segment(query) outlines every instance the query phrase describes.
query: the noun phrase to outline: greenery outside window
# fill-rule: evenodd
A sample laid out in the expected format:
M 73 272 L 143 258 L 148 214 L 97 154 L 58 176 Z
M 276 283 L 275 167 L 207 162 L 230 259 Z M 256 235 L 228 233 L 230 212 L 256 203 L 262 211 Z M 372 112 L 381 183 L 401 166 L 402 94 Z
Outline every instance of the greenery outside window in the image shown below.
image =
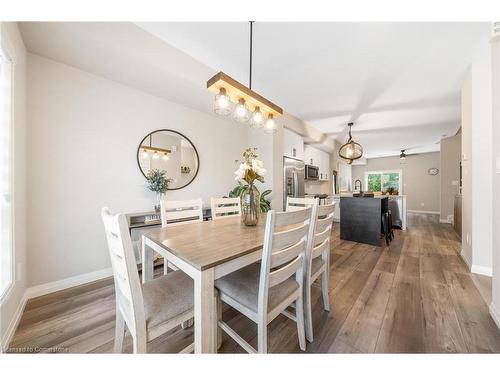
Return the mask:
M 386 171 L 373 171 L 365 172 L 365 185 L 367 191 L 380 192 L 384 193 L 388 191 L 397 192 L 401 195 L 402 193 L 402 174 L 401 170 L 388 170 Z

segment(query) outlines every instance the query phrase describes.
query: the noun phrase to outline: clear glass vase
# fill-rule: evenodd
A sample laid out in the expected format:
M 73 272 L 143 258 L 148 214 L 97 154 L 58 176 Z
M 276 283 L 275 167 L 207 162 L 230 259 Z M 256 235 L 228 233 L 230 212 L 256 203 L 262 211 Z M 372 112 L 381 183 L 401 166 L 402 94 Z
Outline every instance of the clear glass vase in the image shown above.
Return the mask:
M 260 194 L 257 188 L 253 184 L 249 184 L 242 192 L 241 197 L 241 201 L 242 219 L 243 223 L 247 226 L 256 226 L 258 222 L 260 214 Z
M 157 205 L 156 204 L 154 208 L 156 213 L 160 213 L 161 209 L 161 201 L 163 197 L 163 194 L 159 192 L 156 193 Z

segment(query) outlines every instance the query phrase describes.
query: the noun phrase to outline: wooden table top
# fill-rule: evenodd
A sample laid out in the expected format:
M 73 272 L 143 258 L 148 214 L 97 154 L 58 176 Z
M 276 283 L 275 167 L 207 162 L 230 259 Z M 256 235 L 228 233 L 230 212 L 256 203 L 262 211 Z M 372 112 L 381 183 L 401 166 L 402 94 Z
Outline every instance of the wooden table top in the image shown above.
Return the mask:
M 163 228 L 156 228 L 146 231 L 142 234 L 149 239 L 199 270 L 204 270 L 263 248 L 266 215 L 262 213 L 257 226 L 251 227 L 243 225 L 240 217 L 213 220 Z

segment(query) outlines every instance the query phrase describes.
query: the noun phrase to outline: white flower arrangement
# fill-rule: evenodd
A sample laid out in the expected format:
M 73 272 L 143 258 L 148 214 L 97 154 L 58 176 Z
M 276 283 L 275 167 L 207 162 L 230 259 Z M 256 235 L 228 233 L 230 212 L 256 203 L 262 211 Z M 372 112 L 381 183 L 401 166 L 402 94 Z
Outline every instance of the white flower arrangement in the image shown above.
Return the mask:
M 249 148 L 244 152 L 243 157 L 244 161 L 240 164 L 239 168 L 235 172 L 235 181 L 245 180 L 249 184 L 253 184 L 254 181 L 257 180 L 264 183 L 264 177 L 267 172 L 262 161 L 256 158 L 258 157 L 255 148 Z

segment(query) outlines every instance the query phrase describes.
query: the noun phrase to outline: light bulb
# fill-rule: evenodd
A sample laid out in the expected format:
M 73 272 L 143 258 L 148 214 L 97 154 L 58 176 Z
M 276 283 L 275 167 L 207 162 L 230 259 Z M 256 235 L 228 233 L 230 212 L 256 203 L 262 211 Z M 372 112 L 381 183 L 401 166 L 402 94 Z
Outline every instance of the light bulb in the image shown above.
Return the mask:
M 148 158 L 149 155 L 148 154 L 147 150 L 144 149 L 141 154 L 142 157 L 144 158 Z
M 269 114 L 269 116 L 265 124 L 265 132 L 267 133 L 271 133 L 275 131 L 276 129 L 276 124 L 273 118 L 273 114 Z
M 219 92 L 220 93 L 215 96 L 214 111 L 214 112 L 220 115 L 224 115 L 226 116 L 230 114 L 230 100 L 228 95 L 226 95 L 226 90 L 222 87 Z
M 236 107 L 234 115 L 234 119 L 239 122 L 244 122 L 248 121 L 249 115 L 249 111 L 245 103 L 245 99 L 240 99 L 239 102 Z
M 157 151 L 155 151 L 153 155 L 153 159 L 159 159 L 159 155 Z
M 258 128 L 262 127 L 263 120 L 263 116 L 261 112 L 259 107 L 255 107 L 255 110 L 252 115 L 252 126 L 256 128 Z
M 165 161 L 169 160 L 169 158 L 167 154 L 168 153 L 164 153 L 163 157 L 162 157 L 164 161 L 165 159 Z
M 346 155 L 348 158 L 352 158 L 354 154 L 354 151 L 352 143 L 351 145 L 350 143 L 347 147 L 346 151 Z

